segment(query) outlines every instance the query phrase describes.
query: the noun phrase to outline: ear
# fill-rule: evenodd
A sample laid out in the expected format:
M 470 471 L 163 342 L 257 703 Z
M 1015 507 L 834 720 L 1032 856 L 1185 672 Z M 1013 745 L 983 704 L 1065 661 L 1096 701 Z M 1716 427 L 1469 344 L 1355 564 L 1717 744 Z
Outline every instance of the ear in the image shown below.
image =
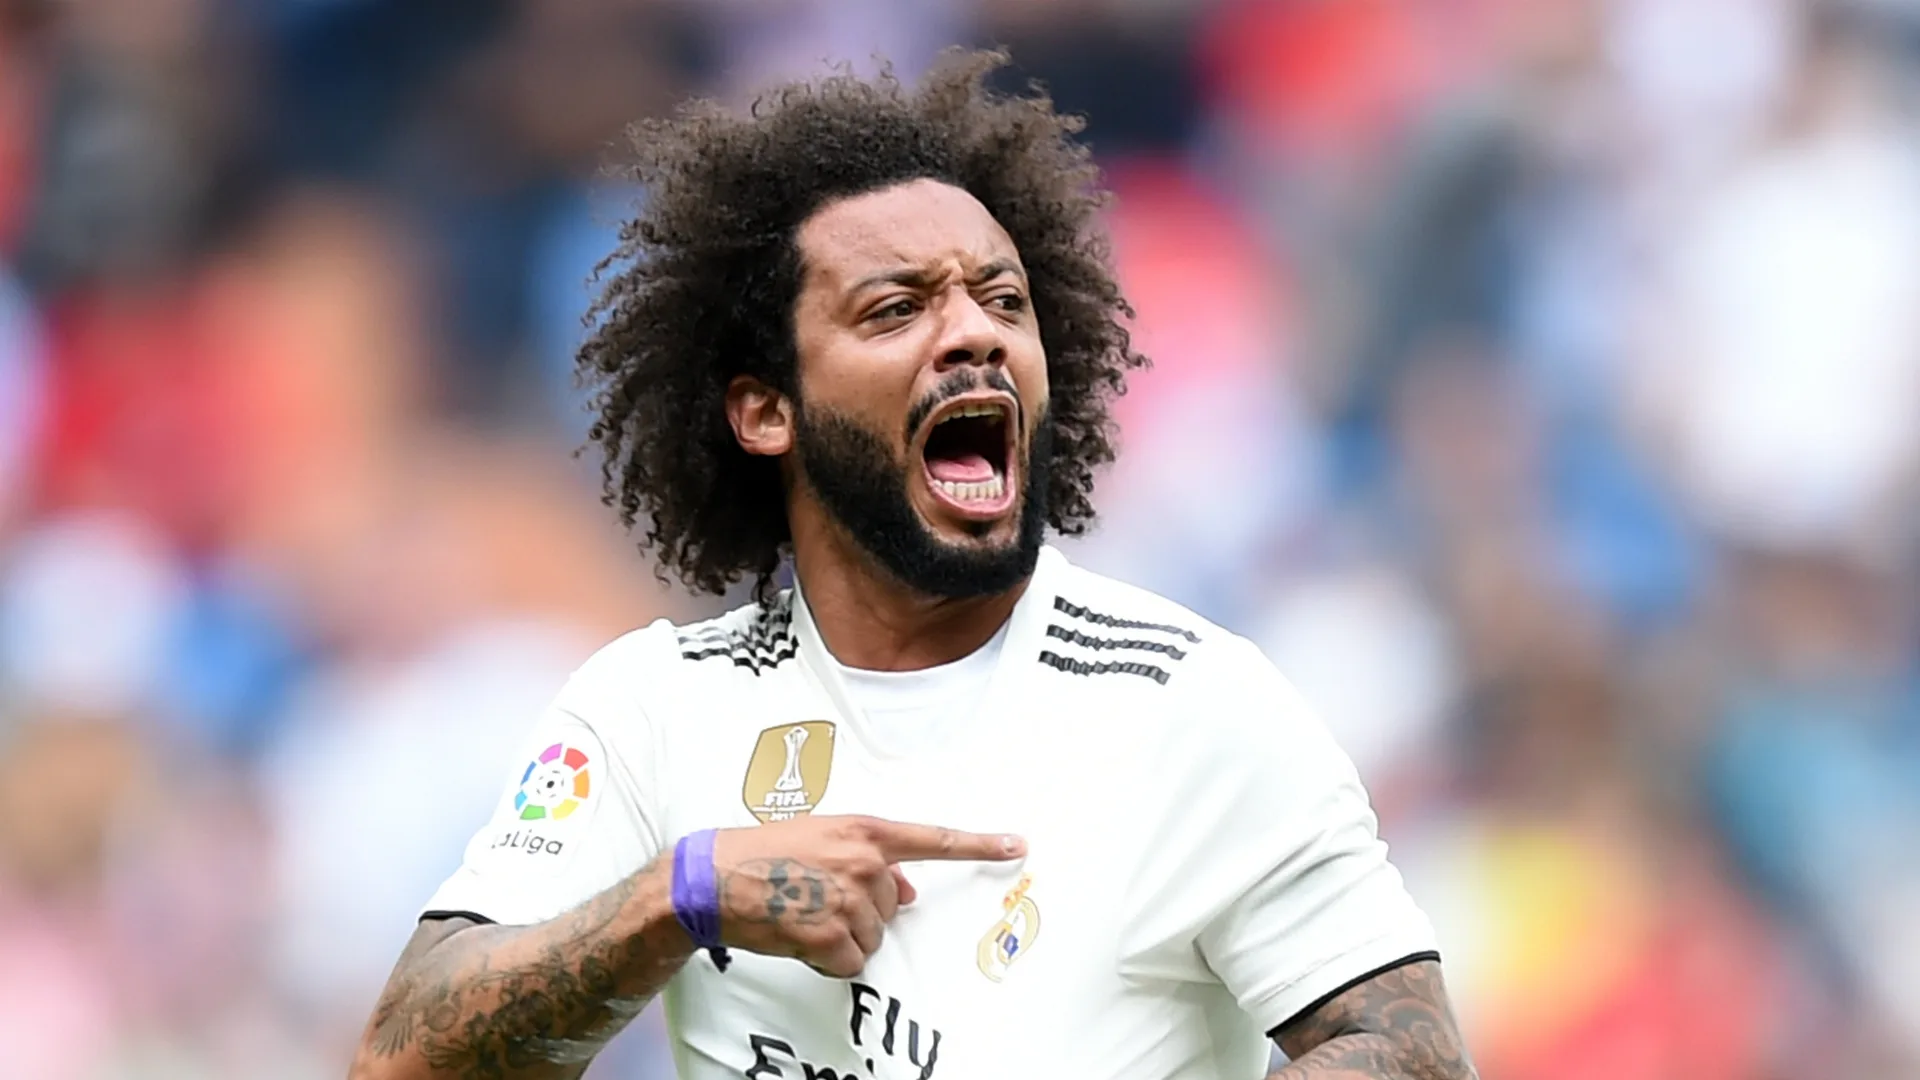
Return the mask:
M 753 378 L 742 375 L 730 381 L 726 397 L 727 416 L 741 447 L 750 454 L 776 457 L 785 454 L 793 448 L 794 434 L 792 407 L 787 397 Z

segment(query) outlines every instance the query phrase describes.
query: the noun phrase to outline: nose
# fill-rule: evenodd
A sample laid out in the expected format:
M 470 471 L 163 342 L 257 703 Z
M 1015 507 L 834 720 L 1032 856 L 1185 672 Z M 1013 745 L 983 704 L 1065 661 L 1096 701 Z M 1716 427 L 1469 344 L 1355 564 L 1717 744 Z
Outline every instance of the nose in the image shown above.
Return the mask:
M 1005 360 L 1005 348 L 1000 325 L 965 289 L 957 289 L 950 293 L 944 308 L 945 316 L 938 353 L 938 367 L 943 370 L 969 365 L 999 366 Z

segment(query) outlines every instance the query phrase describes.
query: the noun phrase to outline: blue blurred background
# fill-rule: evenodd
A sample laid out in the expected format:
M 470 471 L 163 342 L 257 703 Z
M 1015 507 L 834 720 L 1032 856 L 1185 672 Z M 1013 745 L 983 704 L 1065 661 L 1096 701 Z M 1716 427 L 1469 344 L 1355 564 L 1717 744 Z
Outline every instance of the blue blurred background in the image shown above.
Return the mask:
M 1088 129 L 1118 197 L 1107 222 L 1154 369 L 1121 404 L 1125 455 L 1102 487 L 1103 529 L 1070 549 L 1081 561 L 1164 592 L 1258 641 L 1321 709 L 1369 781 L 1395 853 L 1444 934 L 1450 977 L 1487 1080 L 1890 1080 L 1920 1076 L 1920 515 L 1920 3 L 1868 0 L 0 0 L 0 1066 L 23 1080 L 337 1077 L 415 912 L 491 807 L 516 741 L 573 665 L 622 629 L 718 607 L 661 587 L 601 506 L 570 364 L 593 267 L 640 193 L 609 179 L 623 126 L 694 91 L 741 103 L 766 82 L 884 53 L 910 76 L 947 43 L 1003 43 Z M 593 1069 L 601 1079 L 670 1077 L 658 1015 L 648 1014 Z

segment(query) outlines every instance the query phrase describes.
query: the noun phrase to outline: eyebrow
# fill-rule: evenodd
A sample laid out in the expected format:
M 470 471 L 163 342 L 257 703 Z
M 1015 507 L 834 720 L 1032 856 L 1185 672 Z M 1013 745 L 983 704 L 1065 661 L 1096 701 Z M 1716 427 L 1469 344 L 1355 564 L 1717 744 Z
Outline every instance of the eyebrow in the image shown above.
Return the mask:
M 898 285 L 911 288 L 926 288 L 936 276 L 924 269 L 902 268 L 877 273 L 861 279 L 849 290 L 850 294 L 856 294 L 878 285 Z M 1011 259 L 1001 258 L 988 262 L 966 280 L 968 284 L 976 286 L 1005 275 L 1024 277 L 1018 264 Z
M 1024 278 L 1019 266 L 1014 260 L 1002 258 L 990 261 L 967 279 L 970 285 L 979 285 L 1005 275 L 1012 275 Z

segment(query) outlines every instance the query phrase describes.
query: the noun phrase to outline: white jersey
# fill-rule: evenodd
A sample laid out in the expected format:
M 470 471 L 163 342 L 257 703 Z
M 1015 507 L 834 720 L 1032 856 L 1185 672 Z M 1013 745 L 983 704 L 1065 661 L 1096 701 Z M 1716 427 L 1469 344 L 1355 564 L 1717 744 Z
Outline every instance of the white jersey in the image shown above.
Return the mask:
M 1262 1077 L 1269 1058 L 1268 1032 L 1358 978 L 1435 949 L 1434 932 L 1389 862 L 1356 770 L 1297 696 L 1254 646 L 1160 597 L 1077 568 L 1049 547 L 1005 630 L 975 706 L 928 731 L 883 731 L 861 711 L 796 592 L 687 628 L 659 622 L 603 648 L 566 685 L 514 769 L 495 818 L 471 840 L 463 865 L 426 907 L 513 925 L 546 920 L 588 899 L 700 828 L 739 828 L 806 814 L 861 814 L 1027 838 L 1028 856 L 1011 863 L 928 862 L 904 866 L 920 897 L 901 911 L 861 976 L 832 980 L 795 961 L 738 952 L 725 974 L 699 953 L 666 987 L 667 1014 L 682 1078 L 922 1080 L 984 1076 L 1164 1080 Z

